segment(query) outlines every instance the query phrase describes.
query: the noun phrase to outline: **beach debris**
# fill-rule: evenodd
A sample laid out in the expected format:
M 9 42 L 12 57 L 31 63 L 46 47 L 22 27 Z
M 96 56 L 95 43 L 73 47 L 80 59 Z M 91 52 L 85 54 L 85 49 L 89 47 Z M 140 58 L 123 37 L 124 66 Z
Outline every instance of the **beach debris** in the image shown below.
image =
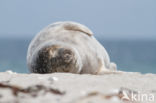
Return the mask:
M 62 92 L 57 89 L 51 88 L 52 87 L 47 87 L 43 85 L 36 85 L 25 88 L 23 88 L 13 85 L 6 84 L 0 83 L 0 88 L 6 88 L 11 89 L 12 92 L 14 96 L 18 96 L 18 93 L 22 93 L 29 94 L 34 97 L 36 97 L 40 91 L 44 91 L 44 93 L 50 92 L 51 93 L 57 95 L 64 95 L 65 93 L 66 92 Z
M 56 77 L 50 77 L 49 76 L 48 81 L 50 81 L 51 84 L 56 81 L 58 81 L 58 78 Z
M 130 103 L 137 103 L 134 101 L 132 102 L 131 94 L 133 94 L 131 93 L 137 94 L 137 92 L 133 90 L 127 88 L 121 87 L 122 88 L 113 90 L 113 92 L 109 94 L 105 95 L 106 100 L 107 99 L 111 99 L 115 97 L 119 97 L 117 98 L 120 99 L 122 101 Z
M 131 94 L 134 93 L 138 93 L 135 91 L 131 90 L 127 88 L 125 88 L 121 87 L 123 88 L 113 90 L 113 92 L 109 94 L 104 94 L 97 91 L 95 91 L 91 92 L 84 96 L 79 98 L 80 99 L 75 100 L 77 101 L 73 103 L 86 103 L 87 99 L 89 102 L 90 99 L 95 97 L 100 99 L 103 100 L 109 100 L 115 102 L 123 101 L 121 102 L 126 103 L 140 103 L 137 101 L 132 101 Z
M 52 78 L 54 81 L 58 81 L 58 78 L 57 77 L 52 77 Z M 51 78 L 51 77 L 50 77 Z

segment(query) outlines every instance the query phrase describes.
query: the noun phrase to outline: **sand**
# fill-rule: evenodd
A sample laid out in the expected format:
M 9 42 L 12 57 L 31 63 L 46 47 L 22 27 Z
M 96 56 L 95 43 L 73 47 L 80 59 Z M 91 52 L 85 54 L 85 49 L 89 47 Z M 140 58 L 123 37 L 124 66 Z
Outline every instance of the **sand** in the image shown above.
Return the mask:
M 156 74 L 148 74 L 132 73 L 124 72 L 126 73 L 116 74 L 95 75 L 85 74 L 82 75 L 78 74 L 63 73 L 43 74 L 23 74 L 15 73 L 11 71 L 6 71 L 8 72 L 1 72 L 0 75 L 0 103 L 156 103 Z

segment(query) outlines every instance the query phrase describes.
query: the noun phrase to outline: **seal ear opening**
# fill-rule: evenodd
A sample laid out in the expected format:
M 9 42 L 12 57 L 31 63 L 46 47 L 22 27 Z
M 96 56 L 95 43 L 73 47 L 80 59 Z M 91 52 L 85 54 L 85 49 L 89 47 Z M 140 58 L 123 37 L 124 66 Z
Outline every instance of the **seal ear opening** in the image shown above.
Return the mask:
M 63 26 L 65 30 L 77 31 L 82 32 L 88 35 L 88 36 L 92 36 L 93 34 L 91 30 L 90 30 L 85 26 L 81 24 L 72 22 L 66 22 L 66 24 L 65 22 Z

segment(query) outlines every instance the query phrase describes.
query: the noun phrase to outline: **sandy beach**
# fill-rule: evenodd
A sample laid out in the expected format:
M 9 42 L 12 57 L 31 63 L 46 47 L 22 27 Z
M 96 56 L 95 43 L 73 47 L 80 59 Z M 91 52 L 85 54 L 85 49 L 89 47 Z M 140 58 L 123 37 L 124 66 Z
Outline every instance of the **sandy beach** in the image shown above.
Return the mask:
M 21 74 L 15 73 L 11 71 L 6 71 L 8 72 L 1 72 L 0 75 L 0 103 L 156 103 L 155 97 L 156 95 L 156 74 L 149 74 L 131 73 L 113 74 L 99 75 L 95 75 L 85 74 L 83 75 L 66 73 L 41 74 Z

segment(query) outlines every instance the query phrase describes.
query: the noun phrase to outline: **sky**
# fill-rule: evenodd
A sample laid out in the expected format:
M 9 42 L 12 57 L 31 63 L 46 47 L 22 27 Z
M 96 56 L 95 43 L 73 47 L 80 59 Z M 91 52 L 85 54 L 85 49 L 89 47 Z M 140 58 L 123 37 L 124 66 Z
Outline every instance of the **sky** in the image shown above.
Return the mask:
M 85 25 L 91 29 L 96 37 L 100 37 L 114 39 L 118 38 L 119 39 L 156 39 L 156 0 L 0 0 L 0 38 L 6 37 L 7 38 L 24 38 L 28 37 L 29 38 L 33 37 L 42 29 L 49 24 L 59 21 L 73 21 L 78 22 Z

